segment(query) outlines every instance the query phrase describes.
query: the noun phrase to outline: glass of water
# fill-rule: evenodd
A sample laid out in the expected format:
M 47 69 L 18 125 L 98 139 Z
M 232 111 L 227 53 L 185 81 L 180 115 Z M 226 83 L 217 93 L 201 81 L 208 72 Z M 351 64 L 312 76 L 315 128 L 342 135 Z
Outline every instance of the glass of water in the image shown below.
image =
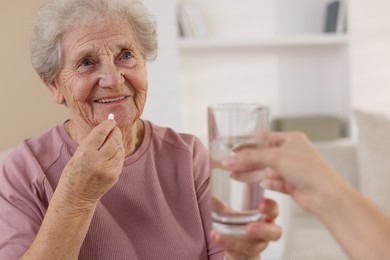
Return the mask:
M 250 173 L 252 181 L 238 179 L 225 170 L 221 169 L 221 161 L 242 147 L 258 147 L 262 143 L 259 137 L 255 138 L 258 133 L 268 130 L 269 113 L 269 109 L 265 106 L 257 104 L 233 103 L 217 104 L 208 107 L 208 122 L 211 178 L 212 208 L 213 229 L 220 233 L 232 235 L 244 235 L 245 231 L 246 225 L 251 222 L 259 221 L 262 216 L 258 209 L 259 203 L 263 196 L 263 190 L 258 183 L 264 176 L 264 172 L 260 171 Z

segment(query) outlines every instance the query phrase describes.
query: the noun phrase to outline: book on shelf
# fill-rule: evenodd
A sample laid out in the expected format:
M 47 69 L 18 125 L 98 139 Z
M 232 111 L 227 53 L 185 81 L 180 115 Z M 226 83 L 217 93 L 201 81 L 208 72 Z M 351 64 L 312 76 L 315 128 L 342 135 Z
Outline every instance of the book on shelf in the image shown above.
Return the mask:
M 345 33 L 346 31 L 347 21 L 346 17 L 347 13 L 346 6 L 346 1 L 344 0 L 337 0 L 335 1 L 330 1 L 327 5 L 326 7 L 325 20 L 324 32 L 329 33 Z
M 179 3 L 178 8 L 178 20 L 180 31 L 181 37 L 196 38 L 206 38 L 208 35 L 204 20 L 198 5 L 197 1 L 187 1 Z

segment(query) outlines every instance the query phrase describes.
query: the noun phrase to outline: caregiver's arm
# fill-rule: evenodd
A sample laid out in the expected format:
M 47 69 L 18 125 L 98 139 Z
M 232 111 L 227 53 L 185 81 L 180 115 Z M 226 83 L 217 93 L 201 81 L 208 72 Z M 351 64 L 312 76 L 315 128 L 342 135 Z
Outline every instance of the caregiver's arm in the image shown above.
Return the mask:
M 224 166 L 238 176 L 257 169 L 267 169 L 267 178 L 260 184 L 265 188 L 289 194 L 301 207 L 315 215 L 321 220 L 351 259 L 385 259 L 390 258 L 390 219 L 375 205 L 343 180 L 320 156 L 304 134 L 298 133 L 267 133 L 267 148 L 256 148 L 250 147 L 237 150 L 235 154 L 224 161 Z

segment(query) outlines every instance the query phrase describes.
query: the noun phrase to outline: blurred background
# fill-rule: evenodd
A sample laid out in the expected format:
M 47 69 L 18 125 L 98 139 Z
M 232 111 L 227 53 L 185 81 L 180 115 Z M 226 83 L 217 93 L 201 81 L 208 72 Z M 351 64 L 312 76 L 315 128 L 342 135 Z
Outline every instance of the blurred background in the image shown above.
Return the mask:
M 157 18 L 158 24 L 160 49 L 157 61 L 149 64 L 150 90 L 144 118 L 174 129 L 197 134 L 204 142 L 207 138 L 206 115 L 207 104 L 222 102 L 257 102 L 271 107 L 271 114 L 274 128 L 288 129 L 300 125 L 305 129 L 314 127 L 332 130 L 332 136 L 321 136 L 318 129 L 313 130 L 313 139 L 327 139 L 353 136 L 353 123 L 351 119 L 351 111 L 356 108 L 385 111 L 390 110 L 390 19 L 388 15 L 390 2 L 386 0 L 349 0 L 345 13 L 346 26 L 333 32 L 325 32 L 328 0 L 200 0 L 196 1 L 174 0 L 145 0 L 145 4 Z M 43 0 L 20 1 L 2 1 L 0 5 L 0 27 L 1 31 L 0 54 L 1 92 L 0 113 L 2 120 L 0 131 L 0 150 L 11 148 L 25 138 L 31 137 L 56 124 L 63 122 L 68 116 L 66 109 L 53 101 L 47 88 L 42 84 L 30 65 L 29 52 L 29 39 L 34 15 Z M 191 26 L 202 26 L 201 30 L 190 32 L 183 30 L 183 18 L 178 13 L 186 14 L 191 13 L 196 20 Z M 183 3 L 196 4 L 197 12 L 182 9 Z

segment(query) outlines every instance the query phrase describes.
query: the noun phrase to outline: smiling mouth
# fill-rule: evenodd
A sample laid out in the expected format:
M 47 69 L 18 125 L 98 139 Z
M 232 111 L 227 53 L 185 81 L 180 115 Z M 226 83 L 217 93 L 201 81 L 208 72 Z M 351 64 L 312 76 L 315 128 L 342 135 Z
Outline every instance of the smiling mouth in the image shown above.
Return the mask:
M 95 100 L 95 102 L 102 104 L 107 104 L 117 102 L 122 100 L 126 98 L 128 96 L 121 96 L 123 97 L 111 98 L 107 98 Z

